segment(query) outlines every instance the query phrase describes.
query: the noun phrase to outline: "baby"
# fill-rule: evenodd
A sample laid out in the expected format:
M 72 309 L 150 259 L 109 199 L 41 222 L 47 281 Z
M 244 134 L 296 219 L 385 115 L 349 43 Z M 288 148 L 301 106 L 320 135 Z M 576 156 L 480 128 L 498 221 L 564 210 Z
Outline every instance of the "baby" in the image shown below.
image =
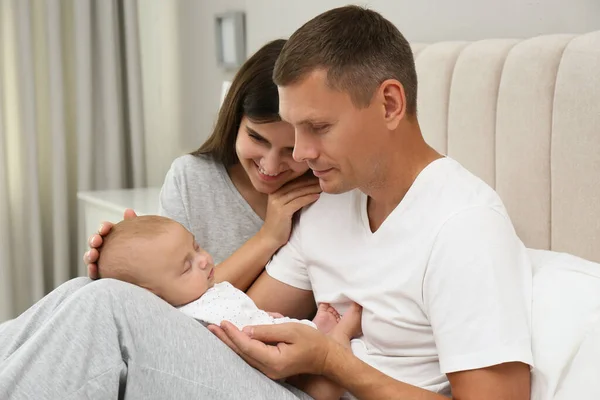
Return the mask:
M 205 324 L 219 324 L 225 319 L 241 329 L 248 325 L 261 325 L 291 322 L 303 323 L 317 329 L 339 341 L 347 342 L 359 333 L 360 327 L 360 310 L 351 307 L 347 315 L 342 319 L 335 309 L 328 304 L 320 304 L 314 320 L 296 320 L 260 310 L 248 296 L 227 282 L 215 283 L 214 273 L 215 267 L 211 256 L 199 246 L 194 237 L 189 231 L 176 221 L 161 216 L 140 216 L 135 218 L 124 220 L 114 226 L 104 240 L 98 261 L 99 278 L 112 278 L 128 282 L 147 289 L 181 311 Z M 341 393 L 333 384 L 321 378 L 317 383 L 308 384 L 310 395 L 314 398 L 339 398 Z

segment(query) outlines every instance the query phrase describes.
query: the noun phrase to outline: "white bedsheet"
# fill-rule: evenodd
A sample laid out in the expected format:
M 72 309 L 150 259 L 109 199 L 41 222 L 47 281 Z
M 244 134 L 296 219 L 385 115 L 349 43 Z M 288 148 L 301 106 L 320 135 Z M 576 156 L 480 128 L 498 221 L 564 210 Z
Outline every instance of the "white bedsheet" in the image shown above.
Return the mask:
M 568 254 L 541 250 L 529 250 L 534 269 L 532 317 L 532 343 L 535 367 L 533 371 L 532 392 L 532 400 L 575 400 L 600 399 L 600 386 L 598 382 L 600 378 L 600 265 Z

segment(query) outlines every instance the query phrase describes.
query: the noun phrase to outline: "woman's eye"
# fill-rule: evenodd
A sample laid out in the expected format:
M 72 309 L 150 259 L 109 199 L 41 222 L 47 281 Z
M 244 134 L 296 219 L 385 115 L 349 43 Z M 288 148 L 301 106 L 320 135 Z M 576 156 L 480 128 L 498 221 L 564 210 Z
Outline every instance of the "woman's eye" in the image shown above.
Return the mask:
M 263 138 L 259 136 L 252 134 L 248 135 L 254 140 L 261 143 L 266 143 L 266 140 Z

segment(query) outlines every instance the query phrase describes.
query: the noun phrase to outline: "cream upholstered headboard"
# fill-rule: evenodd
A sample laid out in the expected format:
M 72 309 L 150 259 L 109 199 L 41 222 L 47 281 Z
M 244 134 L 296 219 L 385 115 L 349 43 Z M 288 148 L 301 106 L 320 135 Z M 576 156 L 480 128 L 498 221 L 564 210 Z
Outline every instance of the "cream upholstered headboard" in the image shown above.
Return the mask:
M 444 42 L 429 44 L 413 44 L 419 81 L 418 116 L 425 139 L 437 150 L 455 159 L 496 189 L 503 200 L 519 235 L 528 247 L 566 252 L 600 263 L 600 31 L 582 35 L 551 35 L 522 40 L 493 39 L 474 42 Z

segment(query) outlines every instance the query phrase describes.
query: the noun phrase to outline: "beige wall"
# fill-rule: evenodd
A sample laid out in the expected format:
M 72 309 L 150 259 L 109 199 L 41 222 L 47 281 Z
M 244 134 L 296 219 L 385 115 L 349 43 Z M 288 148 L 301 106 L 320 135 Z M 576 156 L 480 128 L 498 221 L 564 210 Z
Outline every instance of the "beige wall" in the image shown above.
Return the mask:
M 581 33 L 600 29 L 600 0 L 457 0 L 372 0 L 352 3 L 365 5 L 381 13 L 395 24 L 411 42 L 417 41 L 428 42 L 444 40 L 475 40 L 487 38 L 510 37 L 521 38 L 550 33 Z M 323 11 L 353 2 L 341 0 L 310 0 L 289 2 L 276 0 L 246 0 L 246 9 L 250 28 L 248 34 L 250 51 L 256 50 L 264 42 L 275 37 L 287 37 L 304 22 Z M 282 17 L 274 17 L 274 15 L 286 15 Z
M 181 0 L 175 1 L 153 0 L 138 0 L 144 100 L 144 122 L 147 135 L 146 154 L 149 186 L 160 186 L 173 159 L 198 147 L 208 135 L 213 124 L 218 106 L 221 83 L 224 79 L 230 79 L 233 75 L 217 68 L 214 32 L 214 15 L 227 10 L 245 8 L 245 0 L 228 0 L 220 2 L 209 0 Z
M 244 10 L 246 14 L 248 53 L 253 52 L 268 40 L 288 36 L 304 22 L 322 11 L 349 3 L 342 0 L 312 0 L 294 1 L 272 0 L 182 0 L 167 2 L 163 0 L 141 0 L 140 10 L 145 96 L 145 115 L 146 129 L 155 142 L 146 145 L 151 185 L 160 185 L 171 160 L 178 155 L 199 146 L 209 133 L 216 114 L 222 80 L 232 77 L 231 73 L 220 70 L 216 64 L 214 36 L 214 14 L 229 10 Z M 449 0 L 373 0 L 360 3 L 380 12 L 398 26 L 410 42 L 430 42 L 444 40 L 476 40 L 486 38 L 510 37 L 521 38 L 550 33 L 581 33 L 600 29 L 600 0 Z

